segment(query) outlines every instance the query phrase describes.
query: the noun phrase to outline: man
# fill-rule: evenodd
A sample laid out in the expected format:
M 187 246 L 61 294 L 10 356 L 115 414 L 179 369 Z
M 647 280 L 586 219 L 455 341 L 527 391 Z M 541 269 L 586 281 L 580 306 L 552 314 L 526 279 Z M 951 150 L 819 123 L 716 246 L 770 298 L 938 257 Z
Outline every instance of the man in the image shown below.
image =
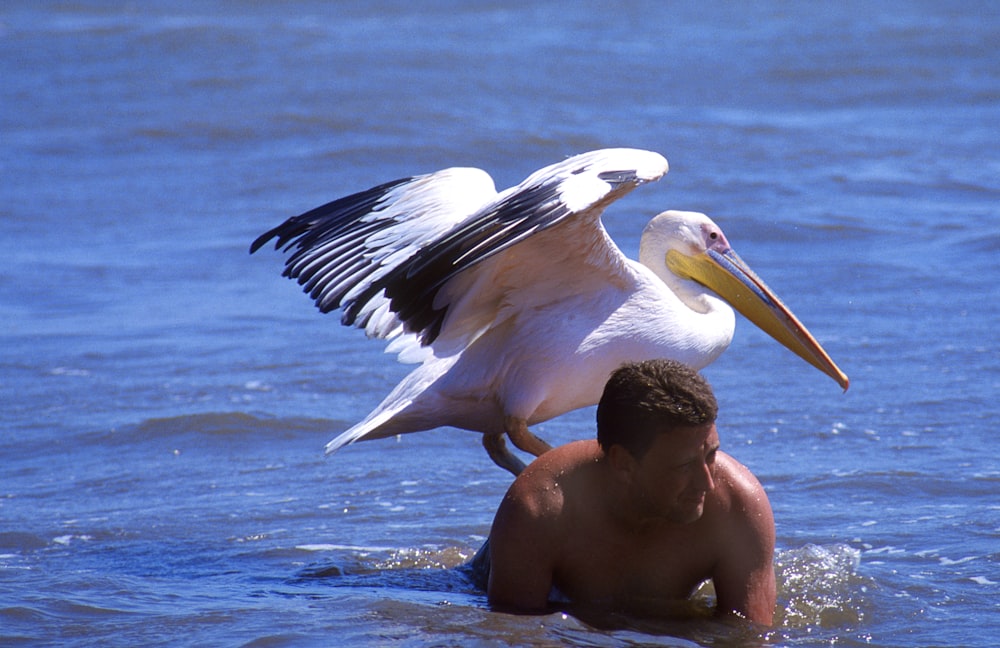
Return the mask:
M 589 607 L 643 616 L 671 616 L 705 579 L 713 580 L 719 615 L 738 615 L 760 625 L 771 625 L 775 603 L 773 556 L 775 536 L 773 514 L 762 486 L 746 467 L 720 450 L 716 425 L 717 403 L 709 385 L 696 371 L 673 361 L 657 360 L 625 365 L 610 377 L 597 410 L 597 440 L 576 441 L 545 453 L 524 470 L 512 484 L 495 517 L 488 546 L 490 562 L 487 597 L 494 608 L 523 613 L 548 612 L 551 592 Z

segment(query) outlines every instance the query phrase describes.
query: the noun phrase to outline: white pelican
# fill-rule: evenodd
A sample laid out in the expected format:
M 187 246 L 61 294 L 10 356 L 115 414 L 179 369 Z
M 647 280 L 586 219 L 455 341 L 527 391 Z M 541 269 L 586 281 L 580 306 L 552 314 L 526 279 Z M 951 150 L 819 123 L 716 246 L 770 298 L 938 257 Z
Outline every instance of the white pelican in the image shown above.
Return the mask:
M 642 233 L 638 263 L 626 257 L 607 234 L 600 217 L 606 206 L 641 184 L 659 179 L 668 171 L 667 161 L 656 152 L 610 148 L 581 154 L 537 171 L 515 187 L 497 193 L 490 175 L 476 168 L 453 168 L 394 181 L 336 200 L 286 221 L 253 241 L 251 254 L 276 236 L 275 249 L 293 250 L 282 274 L 298 281 L 323 313 L 342 309 L 342 323 L 364 329 L 369 337 L 392 340 L 386 351 L 398 352 L 400 361 L 421 363 L 364 419 L 327 444 L 327 454 L 353 442 L 448 426 L 482 432 L 484 445 L 495 463 L 517 474 L 524 464 L 505 447 L 504 434 L 520 449 L 536 456 L 550 447 L 527 430 L 529 425 L 596 403 L 611 372 L 626 361 L 668 356 L 700 369 L 716 359 L 731 343 L 736 319 L 730 304 L 774 338 L 847 388 L 848 380 L 809 332 L 733 251 L 721 229 L 703 213 L 666 211 L 653 218 Z

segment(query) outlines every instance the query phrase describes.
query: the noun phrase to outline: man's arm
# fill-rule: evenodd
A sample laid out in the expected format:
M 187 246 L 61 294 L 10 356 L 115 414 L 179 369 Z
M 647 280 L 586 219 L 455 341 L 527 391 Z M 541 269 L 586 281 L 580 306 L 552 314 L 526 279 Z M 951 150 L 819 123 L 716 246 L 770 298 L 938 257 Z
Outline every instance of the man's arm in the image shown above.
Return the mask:
M 729 457 L 734 469 L 731 474 L 732 493 L 731 508 L 724 524 L 725 532 L 720 550 L 720 558 L 712 575 L 717 597 L 717 610 L 719 614 L 736 613 L 757 624 L 771 625 L 775 608 L 776 590 L 773 560 L 775 540 L 775 528 L 772 510 L 763 488 L 755 477 L 743 466 Z
M 545 613 L 552 584 L 554 565 L 552 522 L 546 516 L 546 507 L 535 500 L 530 488 L 520 477 L 511 487 L 496 513 L 489 540 L 491 565 L 488 587 L 488 599 L 491 606 L 507 611 L 522 613 Z

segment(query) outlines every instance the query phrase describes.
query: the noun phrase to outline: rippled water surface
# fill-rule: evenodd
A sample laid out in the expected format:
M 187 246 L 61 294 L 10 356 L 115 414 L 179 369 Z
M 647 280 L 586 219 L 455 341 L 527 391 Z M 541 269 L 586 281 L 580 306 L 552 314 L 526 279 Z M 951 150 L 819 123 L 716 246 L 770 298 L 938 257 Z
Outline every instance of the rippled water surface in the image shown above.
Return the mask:
M 624 250 L 634 256 L 644 221 L 666 207 L 706 211 L 722 226 L 740 254 L 787 302 L 853 379 L 847 393 L 741 319 L 731 350 L 705 371 L 720 398 L 722 444 L 759 476 L 770 496 L 777 520 L 779 600 L 776 627 L 762 639 L 775 645 L 991 646 L 1000 630 L 1000 444 L 997 440 L 1000 213 L 1000 53 L 1000 11 L 991 3 L 658 3 L 130 2 L 5 3 L 0 14 L 0 462 L 0 643 L 7 645 L 739 645 L 761 639 L 748 628 L 564 614 L 522 618 L 492 612 L 462 566 L 483 541 L 509 479 L 487 459 L 473 433 L 443 430 L 351 446 L 324 459 L 323 444 L 369 411 L 406 371 L 379 344 L 321 314 L 281 273 L 277 253 L 246 254 L 251 240 L 290 215 L 386 180 L 454 165 L 485 167 L 502 188 L 567 155 L 600 147 L 631 146 L 661 151 L 672 162 L 670 175 L 613 205 L 605 222 Z M 582 410 L 538 426 L 543 437 L 560 443 L 593 434 L 593 410 Z

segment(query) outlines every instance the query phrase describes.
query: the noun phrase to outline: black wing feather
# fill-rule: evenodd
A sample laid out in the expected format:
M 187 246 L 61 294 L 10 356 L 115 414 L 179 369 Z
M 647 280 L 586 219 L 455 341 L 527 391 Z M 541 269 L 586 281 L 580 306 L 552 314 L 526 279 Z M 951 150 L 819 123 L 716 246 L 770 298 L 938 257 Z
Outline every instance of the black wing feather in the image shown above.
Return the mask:
M 344 296 L 352 285 L 327 296 L 325 291 L 329 283 L 339 278 L 348 266 L 354 272 L 363 272 L 367 261 L 351 256 L 323 264 L 314 263 L 312 257 L 317 247 L 346 236 L 343 246 L 355 240 L 360 247 L 365 237 L 393 225 L 393 221 L 381 221 L 376 219 L 364 224 L 361 219 L 384 208 L 386 195 L 398 187 L 414 180 L 413 176 L 381 184 L 373 188 L 338 199 L 291 218 L 257 238 L 250 247 L 251 255 L 272 239 L 277 238 L 275 249 L 289 250 L 294 244 L 295 252 L 286 260 L 283 275 L 295 279 L 316 302 L 321 312 L 327 313 L 340 307 Z M 362 301 L 352 300 L 358 311 L 371 297 L 377 295 L 376 291 Z M 356 314 L 349 317 L 346 312 L 342 320 L 347 325 L 353 324 Z M 374 272 L 378 267 L 372 266 L 369 271 Z
M 429 345 L 438 337 L 447 311 L 447 305 L 434 306 L 435 298 L 443 286 L 455 275 L 507 248 L 540 230 L 554 225 L 572 213 L 558 197 L 559 181 L 551 181 L 516 193 L 481 212 L 439 240 L 421 250 L 410 260 L 372 285 L 370 292 L 377 295 L 382 289 L 391 301 L 391 308 L 410 332 L 418 333 L 422 344 Z
M 255 239 L 250 248 L 251 255 L 276 236 L 275 250 L 280 249 L 294 242 L 299 236 L 296 247 L 300 250 L 309 250 L 351 228 L 361 217 L 378 210 L 386 194 L 393 189 L 414 179 L 412 176 L 388 182 L 364 191 L 332 201 L 289 219 Z
M 471 267 L 576 213 L 568 206 L 561 193 L 565 175 L 545 173 L 545 169 L 491 203 L 390 269 L 363 253 L 369 236 L 400 224 L 396 218 L 365 218 L 392 205 L 389 194 L 424 175 L 400 179 L 333 201 L 292 218 L 257 238 L 250 247 L 251 254 L 276 237 L 275 249 L 295 250 L 285 262 L 284 275 L 297 280 L 323 313 L 342 307 L 342 323 L 365 328 L 374 311 L 364 309 L 382 294 L 390 303 L 390 309 L 408 332 L 417 334 L 422 345 L 431 345 L 439 335 L 450 304 L 434 302 L 450 279 Z M 585 210 L 599 210 L 621 195 L 646 181 L 633 170 L 599 172 L 598 177 L 612 186 L 596 204 L 586 205 Z M 344 296 L 366 282 L 364 290 L 346 301 Z M 585 172 L 591 167 L 587 163 L 568 172 L 573 175 Z M 342 286 L 331 290 L 331 284 L 340 281 Z

